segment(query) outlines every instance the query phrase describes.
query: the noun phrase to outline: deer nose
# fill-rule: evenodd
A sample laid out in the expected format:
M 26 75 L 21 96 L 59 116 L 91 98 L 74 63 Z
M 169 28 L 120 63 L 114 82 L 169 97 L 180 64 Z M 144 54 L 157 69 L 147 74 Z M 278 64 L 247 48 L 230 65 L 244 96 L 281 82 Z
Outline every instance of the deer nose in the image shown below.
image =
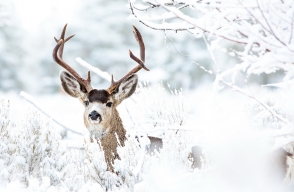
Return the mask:
M 92 111 L 89 115 L 89 116 L 91 119 L 92 120 L 97 120 L 99 117 L 100 122 L 101 120 L 101 116 L 98 112 L 97 114 L 97 111 Z

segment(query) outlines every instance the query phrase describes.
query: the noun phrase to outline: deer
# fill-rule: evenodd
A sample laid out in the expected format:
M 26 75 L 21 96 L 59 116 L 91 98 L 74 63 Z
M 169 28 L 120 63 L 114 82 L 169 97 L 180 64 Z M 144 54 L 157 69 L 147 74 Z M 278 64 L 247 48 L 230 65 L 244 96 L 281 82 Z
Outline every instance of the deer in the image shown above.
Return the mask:
M 64 44 L 71 39 L 74 35 L 65 38 L 65 34 L 67 26 L 67 23 L 62 30 L 59 40 L 55 36 L 54 38 L 57 44 L 54 48 L 52 53 L 54 61 L 66 70 L 60 72 L 60 78 L 63 89 L 67 94 L 79 100 L 85 106 L 84 115 L 84 123 L 89 132 L 91 137 L 93 136 L 97 141 L 99 140 L 103 149 L 108 170 L 113 171 L 113 164 L 115 159 L 120 159 L 116 149 L 119 145 L 123 147 L 127 138 L 125 129 L 123 126 L 122 121 L 116 108 L 123 100 L 128 98 L 135 92 L 138 81 L 138 77 L 135 73 L 143 68 L 147 71 L 151 71 L 145 66 L 145 45 L 142 36 L 136 27 L 133 25 L 133 33 L 137 42 L 138 42 L 140 50 L 140 58 L 136 57 L 129 49 L 129 55 L 131 59 L 139 64 L 119 80 L 115 81 L 114 80 L 113 74 L 111 78 L 111 85 L 106 89 L 93 89 L 91 85 L 91 76 L 89 70 L 87 79 L 83 79 L 77 72 L 64 61 L 62 57 L 63 55 Z M 145 146 L 147 154 L 154 154 L 155 150 L 160 151 L 163 146 L 163 142 L 161 138 L 145 135 L 143 136 L 135 136 L 140 144 L 139 137 L 147 137 L 150 141 L 149 145 Z M 195 160 L 194 155 L 193 158 Z
M 57 44 L 54 48 L 52 55 L 55 62 L 67 71 L 60 71 L 60 78 L 62 87 L 67 94 L 79 100 L 85 107 L 83 118 L 84 118 L 84 123 L 89 132 L 91 137 L 93 136 L 97 141 L 100 140 L 108 170 L 114 172 L 113 164 L 115 159 L 120 159 L 117 149 L 119 145 L 123 147 L 127 138 L 126 135 L 126 131 L 122 123 L 122 121 L 116 107 L 124 100 L 130 97 L 135 92 L 138 81 L 138 75 L 136 73 L 143 68 L 147 71 L 151 71 L 145 66 L 145 46 L 141 35 L 137 28 L 133 25 L 133 33 L 140 49 L 140 58 L 134 55 L 130 49 L 129 51 L 129 55 L 131 59 L 135 61 L 138 65 L 135 67 L 120 79 L 115 82 L 112 74 L 111 79 L 111 85 L 106 89 L 94 89 L 91 85 L 91 75 L 89 70 L 88 72 L 87 79 L 83 79 L 74 69 L 63 60 L 63 51 L 65 43 L 71 39 L 74 35 L 65 38 L 65 34 L 67 26 L 67 23 L 62 30 L 59 40 L 55 36 L 54 38 Z

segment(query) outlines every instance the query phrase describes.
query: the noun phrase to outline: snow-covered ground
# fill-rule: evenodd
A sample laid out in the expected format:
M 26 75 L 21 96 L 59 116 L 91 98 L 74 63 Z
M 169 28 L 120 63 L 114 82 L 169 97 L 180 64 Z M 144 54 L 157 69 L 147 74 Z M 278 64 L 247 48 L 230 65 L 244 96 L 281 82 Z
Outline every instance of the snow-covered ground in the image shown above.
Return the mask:
M 122 160 L 116 160 L 114 165 L 119 174 L 114 174 L 106 171 L 103 152 L 95 142 L 91 143 L 86 129 L 83 124 L 83 106 L 76 100 L 65 94 L 59 94 L 44 96 L 33 95 L 35 104 L 44 110 L 54 119 L 66 126 L 83 134 L 79 135 L 68 131 L 66 137 L 62 138 L 60 134 L 64 135 L 64 129 L 53 122 L 48 118 L 42 115 L 29 103 L 17 94 L 1 94 L 0 122 L 2 126 L 1 133 L 0 173 L 1 179 L 1 190 L 8 191 L 96 191 L 108 189 L 114 191 L 210 191 L 287 191 L 285 182 L 275 171 L 270 163 L 274 159 L 273 150 L 285 146 L 293 141 L 293 125 L 294 103 L 292 90 L 274 90 L 262 89 L 253 86 L 249 88 L 254 94 L 255 100 L 233 90 L 226 88 L 213 95 L 213 88 L 208 84 L 190 92 L 165 90 L 161 85 L 145 86 L 137 88 L 137 93 L 122 103 L 118 108 L 129 137 L 126 146 L 118 149 Z M 160 152 L 152 155 L 144 154 L 134 135 L 145 136 L 157 136 L 163 138 L 163 147 Z M 192 168 L 191 146 L 201 146 L 201 164 L 197 169 Z M 6 112 L 8 99 L 10 104 L 9 114 Z M 6 125 L 9 118 L 11 125 Z M 269 111 L 263 105 L 271 109 Z

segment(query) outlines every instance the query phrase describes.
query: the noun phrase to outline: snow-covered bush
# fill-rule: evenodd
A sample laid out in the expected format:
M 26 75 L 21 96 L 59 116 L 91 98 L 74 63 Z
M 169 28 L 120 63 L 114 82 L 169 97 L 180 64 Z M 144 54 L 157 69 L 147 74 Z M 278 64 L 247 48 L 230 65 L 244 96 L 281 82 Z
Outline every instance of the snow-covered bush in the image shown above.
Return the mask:
M 136 180 L 136 175 L 133 174 L 133 170 L 138 162 L 138 157 L 140 149 L 138 143 L 134 137 L 129 137 L 125 143 L 124 147 L 119 146 L 117 150 L 120 157 L 120 159 L 116 159 L 113 166 L 114 168 L 114 172 L 108 171 L 104 156 L 104 153 L 100 143 L 94 137 L 90 143 L 90 140 L 88 136 L 86 136 L 84 144 L 86 153 L 85 166 L 85 177 L 87 181 L 89 181 L 100 184 L 104 190 L 117 190 L 123 188 L 127 190 L 132 190 L 135 184 Z
M 40 184 L 45 176 L 50 179 L 50 185 L 57 186 L 62 186 L 72 191 L 79 189 L 84 182 L 82 166 L 74 152 L 69 154 L 67 147 L 62 145 L 60 142 L 61 137 L 52 124 L 51 121 L 43 117 L 37 111 L 31 110 L 25 116 L 24 120 L 18 122 L 14 125 L 9 125 L 9 102 L 7 101 L 1 100 L 1 109 L 0 113 L 2 129 L 0 134 L 1 140 L 0 163 L 1 161 L 1 184 L 5 185 L 13 181 L 18 181 L 25 187 L 29 187 L 29 181 L 36 178 Z
M 102 186 L 106 186 L 103 188 L 111 188 L 113 184 L 112 183 L 108 183 L 108 180 L 105 181 L 103 175 L 107 170 L 107 166 L 104 157 L 104 153 L 102 149 L 95 138 L 92 138 L 92 142 L 91 143 L 91 138 L 85 138 L 84 140 L 84 144 L 86 156 L 85 161 L 85 176 L 86 180 L 98 183 Z M 112 175 L 116 178 L 115 174 Z M 113 182 L 115 183 L 114 185 L 118 182 Z
M 163 145 L 161 151 L 156 151 L 152 154 L 146 154 L 145 158 L 135 191 L 141 192 L 154 191 L 177 191 L 180 189 L 175 189 L 174 187 L 179 185 L 184 186 L 181 181 L 189 174 L 193 172 L 192 163 L 192 158 L 190 158 L 192 138 L 190 132 L 170 130 L 171 131 L 166 131 L 163 137 Z M 197 180 L 193 181 L 197 183 Z
M 114 172 L 108 171 L 103 152 L 100 143 L 86 135 L 84 141 L 85 154 L 81 159 L 76 149 L 69 149 L 61 141 L 60 135 L 56 130 L 52 122 L 33 110 L 22 112 L 26 114 L 23 120 L 12 124 L 10 121 L 8 101 L 1 101 L 0 115 L 1 131 L 0 149 L 1 183 L 0 190 L 29 191 L 130 191 L 192 191 L 196 188 L 202 191 L 213 191 L 218 188 L 228 192 L 226 182 L 234 183 L 234 179 L 242 176 L 243 181 L 232 187 L 235 191 L 248 184 L 248 189 L 254 189 L 254 179 L 247 177 L 253 175 L 258 179 L 263 179 L 268 167 L 253 167 L 268 161 L 267 154 L 271 152 L 273 138 L 261 134 L 267 128 L 280 128 L 276 131 L 283 130 L 283 122 L 277 121 L 268 110 L 263 111 L 259 103 L 252 102 L 246 103 L 247 99 L 241 101 L 236 98 L 228 100 L 229 96 L 221 92 L 217 100 L 218 104 L 209 106 L 210 100 L 204 101 L 207 96 L 207 92 L 201 91 L 192 95 L 189 100 L 181 94 L 169 94 L 160 85 L 140 87 L 136 95 L 126 103 L 128 110 L 124 111 L 120 108 L 123 115 L 130 115 L 133 122 L 133 127 L 127 122 L 127 118 L 123 118 L 128 137 L 124 147 L 119 146 L 117 150 L 120 158 L 115 160 L 113 166 Z M 288 92 L 277 97 L 260 100 L 265 103 L 277 114 L 287 120 L 293 110 L 293 102 L 289 102 L 293 94 Z M 161 137 L 163 144 L 161 150 L 150 153 L 144 153 L 144 143 L 138 143 L 134 135 L 138 134 Z M 191 149 L 195 145 L 200 147 L 200 164 L 195 170 Z M 194 114 L 189 111 L 186 102 L 198 107 Z M 257 130 L 252 124 L 245 112 L 247 112 L 256 124 Z M 154 105 L 154 113 L 151 112 Z M 273 185 L 269 184 L 265 189 Z M 178 115 L 178 119 L 173 117 Z M 184 119 L 184 123 L 180 123 Z M 233 165 L 234 169 L 230 169 Z
M 188 116 L 188 108 L 184 100 L 182 90 L 170 90 L 170 95 L 165 89 L 162 84 L 151 86 L 146 83 L 142 83 L 137 87 L 136 94 L 132 97 L 136 103 L 129 102 L 130 106 L 132 103 L 133 105 L 129 107 L 133 110 L 132 114 L 132 118 L 136 124 L 141 125 L 139 129 L 145 128 L 147 129 L 180 126 L 184 125 L 186 123 Z
M 10 104 L 8 100 L 1 99 L 0 102 L 1 106 L 0 110 L 1 120 L 0 118 L 1 122 L 0 120 L 1 129 L 3 129 L 7 130 L 8 127 L 10 122 L 9 115 L 9 108 Z
M 82 173 L 79 163 L 73 153 L 68 153 L 68 148 L 60 144 L 61 136 L 52 125 L 51 122 L 44 118 L 36 111 L 30 111 L 25 119 L 20 126 L 19 130 L 19 136 L 18 140 L 19 146 L 18 148 L 19 152 L 19 161 L 17 161 L 17 167 L 20 168 L 19 173 L 22 173 L 21 180 L 27 184 L 28 178 L 31 177 L 41 179 L 43 175 L 49 177 L 52 185 L 65 185 L 70 190 L 77 190 L 83 182 Z
M 163 145 L 161 150 L 154 152 L 156 153 L 147 155 L 143 168 L 142 173 L 144 179 L 144 175 L 149 174 L 150 170 L 154 171 L 153 168 L 157 166 L 168 167 L 173 167 L 177 171 L 187 172 L 192 171 L 192 163 L 193 159 L 190 157 L 191 151 L 191 147 L 193 143 L 193 136 L 188 132 L 178 129 L 180 130 L 173 130 L 165 131 L 162 137 Z
M 16 155 L 16 149 L 17 147 L 15 138 L 12 131 L 10 131 L 11 127 L 10 122 L 9 112 L 9 108 L 10 104 L 9 101 L 1 99 L 0 102 L 0 126 L 1 130 L 0 135 L 0 171 L 1 169 L 0 176 L 0 180 L 1 184 L 4 184 L 11 181 L 13 172 L 13 162 Z
M 115 170 L 121 178 L 125 188 L 127 188 L 132 191 L 136 182 L 137 182 L 137 176 L 134 170 L 138 164 L 139 163 L 140 153 L 142 151 L 140 147 L 137 139 L 131 135 L 127 133 L 130 136 L 127 138 L 127 142 L 125 142 L 125 146 L 123 147 L 119 147 L 118 149 L 118 153 L 120 157 L 120 160 L 116 159 L 114 163 Z
M 193 129 L 192 125 L 187 123 L 190 113 L 184 96 L 183 95 L 182 91 L 176 90 L 172 91 L 172 90 L 167 91 L 161 84 L 153 85 L 152 86 L 145 83 L 144 84 L 140 84 L 136 91 L 136 94 L 132 96 L 133 101 L 128 101 L 128 109 L 133 122 L 134 126 L 131 130 L 137 135 L 145 137 L 146 135 L 158 137 L 162 139 L 162 147 L 160 150 L 145 154 L 144 160 L 137 181 L 142 183 L 154 183 L 156 185 L 166 179 L 162 178 L 165 171 L 169 172 L 171 167 L 173 167 L 172 174 L 173 176 L 180 175 L 193 170 L 192 164 L 193 160 L 191 156 L 191 148 L 194 143 L 194 134 L 191 134 Z M 146 191 L 152 191 L 152 188 L 151 188 Z M 139 144 L 144 147 L 144 143 Z
M 175 130 L 170 131 L 166 131 L 163 137 L 163 147 L 161 151 L 160 150 L 160 155 L 165 158 L 166 163 L 170 163 L 172 167 L 176 166 L 182 170 L 189 171 L 191 171 L 192 165 L 192 159 L 189 158 L 190 152 L 191 154 L 191 149 L 193 138 L 189 132 L 185 131 L 183 131 L 179 129 L 179 130 L 175 131 Z M 172 159 L 172 161 L 169 160 Z
M 256 125 L 258 127 L 266 129 L 278 129 L 282 128 L 286 124 L 278 118 L 281 117 L 285 119 L 289 119 L 289 117 L 288 112 L 283 104 L 278 100 L 272 97 L 267 97 L 264 99 L 264 103 L 272 109 L 277 115 L 273 115 L 272 113 L 259 103 L 253 100 L 249 101 L 246 107 L 247 112 L 249 116 L 253 121 Z

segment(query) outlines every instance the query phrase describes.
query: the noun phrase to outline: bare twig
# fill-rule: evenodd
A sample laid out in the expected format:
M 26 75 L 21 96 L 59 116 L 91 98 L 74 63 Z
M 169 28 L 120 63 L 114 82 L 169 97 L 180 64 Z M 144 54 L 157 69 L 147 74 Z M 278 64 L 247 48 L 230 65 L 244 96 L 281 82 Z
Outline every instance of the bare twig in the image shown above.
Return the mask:
M 242 0 L 238 0 L 241 6 L 243 6 L 252 17 L 262 26 L 265 30 L 271 34 L 272 33 L 268 30 L 270 29 L 267 29 L 263 23 L 259 20 L 257 16 L 255 16 L 255 15 L 252 11 L 251 12 L 249 8 L 244 5 L 241 1 Z
M 146 11 L 150 9 L 150 8 L 154 8 L 152 6 L 148 6 L 147 8 L 142 9 L 135 7 L 137 6 L 132 5 L 133 7 L 132 8 L 139 11 Z
M 182 31 L 186 31 L 188 29 L 195 29 L 195 27 L 177 28 L 177 29 L 165 27 L 164 28 L 160 28 L 158 25 L 157 27 L 153 26 L 149 23 L 145 22 L 139 18 L 136 14 L 134 10 L 135 7 L 134 6 L 131 2 L 132 1 L 129 1 L 129 5 L 132 15 L 138 19 L 138 21 L 149 28 L 153 29 L 154 30 L 164 30 L 162 31 L 171 30 Z
M 169 39 L 173 46 L 176 51 L 177 52 L 186 57 L 190 57 L 190 55 L 184 53 L 178 50 L 175 45 L 172 39 L 168 37 L 168 34 L 167 36 L 166 31 L 164 32 L 165 36 L 165 42 L 164 40 L 167 49 L 171 52 L 175 52 L 173 51 L 168 47 L 167 43 L 167 39 Z
M 145 160 L 146 150 L 147 146 L 145 145 L 146 146 L 141 146 L 141 152 L 139 160 L 136 166 L 132 171 L 133 175 L 136 176 L 140 173 Z M 140 143 L 139 141 L 140 145 L 143 145 Z
M 159 4 L 155 4 L 154 2 L 148 1 L 147 3 L 151 5 L 152 7 L 153 8 L 162 6 Z M 164 5 L 168 6 L 172 6 L 176 5 L 172 2 L 168 3 L 164 3 Z M 177 5 L 186 5 L 186 3 L 184 2 L 177 2 Z
M 129 5 L 132 13 L 138 20 L 140 22 L 146 26 L 152 29 L 157 30 L 162 30 L 167 31 L 165 30 L 184 31 L 194 29 L 196 27 L 200 29 L 204 32 L 208 32 L 214 35 L 220 36 L 221 37 L 227 40 L 242 44 L 247 44 L 247 42 L 238 40 L 231 37 L 225 36 L 221 34 L 214 32 L 212 32 L 198 25 L 186 16 L 183 16 L 183 15 L 171 10 L 170 8 L 166 6 L 167 4 L 162 3 L 156 0 L 154 1 L 158 3 L 155 7 L 161 7 L 174 14 L 180 19 L 192 25 L 191 27 L 177 28 L 166 27 L 160 27 L 160 25 L 154 26 L 153 23 L 148 23 L 139 18 L 134 11 L 133 7 L 134 7 L 130 0 L 129 3 Z M 176 10 L 179 11 L 179 9 Z
M 275 6 L 274 8 L 272 5 L 269 5 L 271 9 L 271 11 L 277 15 L 278 17 L 279 15 L 279 19 L 280 18 L 286 22 L 290 24 L 291 24 L 291 20 L 287 20 L 287 18 L 286 17 L 281 15 L 280 11 L 277 11 Z
M 180 19 L 187 22 L 188 23 L 204 31 L 204 32 L 208 32 L 212 34 L 223 38 L 227 40 L 235 42 L 241 44 L 247 44 L 247 42 L 243 41 L 238 40 L 240 39 L 235 39 L 231 37 L 225 36 L 219 33 L 215 32 L 213 32 L 201 26 L 194 22 L 194 20 L 188 16 L 183 14 L 181 11 L 180 13 L 178 9 L 176 12 L 173 8 L 172 10 L 171 8 L 166 6 L 157 0 L 154 1 L 156 1 L 165 9 L 170 12 L 174 14 Z
M 286 44 L 280 39 L 272 28 L 272 27 L 268 21 L 268 20 L 264 14 L 264 13 L 261 8 L 259 2 L 259 0 L 256 0 L 258 5 L 258 9 L 259 9 L 262 15 L 268 26 L 270 30 L 272 35 L 281 43 L 286 46 Z
M 243 7 L 244 8 L 245 8 L 250 15 L 262 26 L 262 28 L 270 34 L 272 34 L 272 32 L 266 27 L 265 26 L 258 18 L 257 15 L 256 17 L 254 13 L 253 15 L 253 12 L 239 0 L 238 0 L 239 2 Z M 251 33 L 253 32 L 247 31 L 249 32 L 255 36 L 260 37 L 258 38 L 264 41 L 264 42 L 274 46 L 276 47 L 280 47 L 276 45 L 263 39 L 261 36 L 256 36 L 258 35 Z M 255 43 L 259 46 L 261 45 L 257 42 Z M 267 49 L 269 51 L 270 51 L 268 47 Z

